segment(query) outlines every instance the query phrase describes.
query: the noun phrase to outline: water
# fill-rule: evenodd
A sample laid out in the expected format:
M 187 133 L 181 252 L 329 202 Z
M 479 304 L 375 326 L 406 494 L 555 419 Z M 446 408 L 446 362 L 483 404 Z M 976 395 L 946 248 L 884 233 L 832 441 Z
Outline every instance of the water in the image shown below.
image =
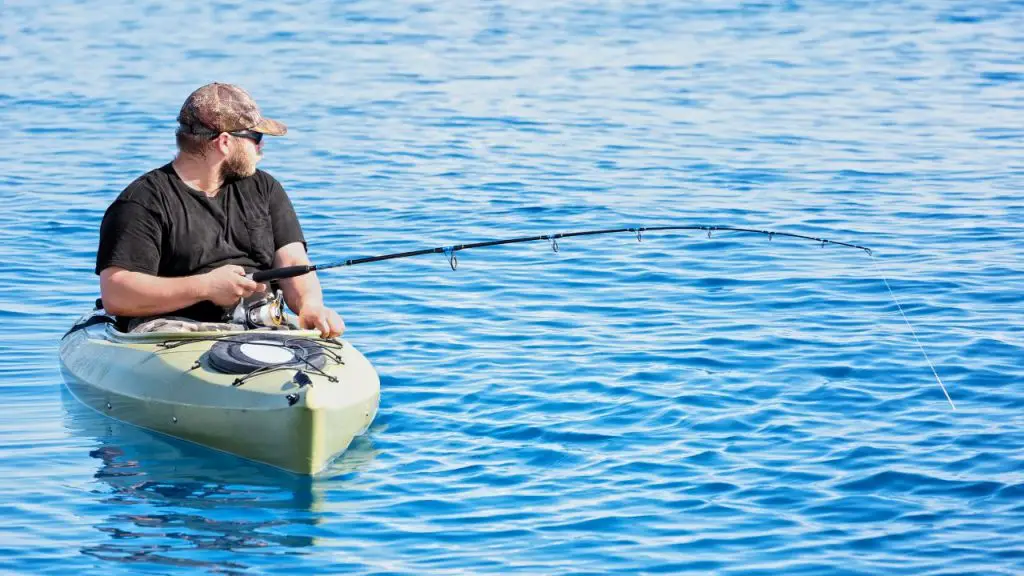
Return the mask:
M 1018 574 L 1024 572 L 1024 203 L 1020 199 L 1024 129 L 1024 3 L 802 1 L 785 3 L 385 2 L 7 2 L 0 8 L 0 280 L 0 396 L 7 411 L 0 426 L 0 571 L 15 573 L 431 573 Z M 129 181 L 172 157 L 175 112 L 191 89 L 212 80 L 240 83 L 292 132 L 269 142 L 262 166 L 280 178 L 294 200 L 317 261 L 502 237 L 639 224 L 714 224 L 777 229 L 869 245 L 959 409 L 952 411 L 871 261 L 858 251 L 777 238 L 650 234 L 639 244 L 629 234 L 563 241 L 557 255 L 544 243 L 463 252 L 456 272 L 439 256 L 354 267 L 322 275 L 328 301 L 346 317 L 349 338 L 382 374 L 382 406 L 376 422 L 322 478 L 310 481 L 125 426 L 88 411 L 63 392 L 56 351 L 61 334 L 98 294 L 92 268 L 101 212 Z

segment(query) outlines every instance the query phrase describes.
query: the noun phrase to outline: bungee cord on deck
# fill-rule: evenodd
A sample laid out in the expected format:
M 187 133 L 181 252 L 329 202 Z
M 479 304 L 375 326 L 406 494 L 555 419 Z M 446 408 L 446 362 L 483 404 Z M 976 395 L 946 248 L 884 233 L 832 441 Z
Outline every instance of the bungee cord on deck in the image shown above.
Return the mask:
M 255 272 L 252 276 L 253 280 L 259 282 L 295 277 L 311 272 L 361 264 L 432 254 L 443 254 L 453 271 L 457 269 L 458 261 L 456 253 L 463 250 L 538 241 L 549 241 L 554 252 L 559 252 L 558 239 L 620 233 L 631 233 L 636 235 L 637 241 L 642 241 L 643 232 L 674 231 L 703 231 L 710 239 L 713 232 L 734 232 L 767 235 L 770 242 L 775 236 L 815 241 L 823 247 L 833 245 L 861 250 L 868 255 L 874 268 L 884 282 L 929 366 L 949 404 L 956 411 L 956 407 L 897 298 L 885 276 L 878 270 L 872 249 L 861 245 L 794 233 L 729 226 L 686 225 L 682 226 L 641 226 L 548 234 L 452 245 L 330 262 L 322 264 L 300 265 Z

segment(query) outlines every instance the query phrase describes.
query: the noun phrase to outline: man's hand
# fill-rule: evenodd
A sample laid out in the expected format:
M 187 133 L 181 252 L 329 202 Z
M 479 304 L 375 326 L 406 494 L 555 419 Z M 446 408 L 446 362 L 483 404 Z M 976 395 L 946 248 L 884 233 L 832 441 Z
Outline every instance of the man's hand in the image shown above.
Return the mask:
M 222 307 L 230 307 L 238 303 L 240 299 L 247 297 L 257 292 L 262 292 L 266 290 L 266 286 L 247 278 L 243 267 L 235 265 L 225 265 L 202 275 L 202 295 L 204 300 L 209 300 Z
M 321 304 L 311 304 L 302 309 L 298 314 L 299 324 L 302 328 L 313 329 L 319 330 L 322 338 L 331 338 L 339 336 L 345 331 L 345 325 L 341 317 L 334 311 Z

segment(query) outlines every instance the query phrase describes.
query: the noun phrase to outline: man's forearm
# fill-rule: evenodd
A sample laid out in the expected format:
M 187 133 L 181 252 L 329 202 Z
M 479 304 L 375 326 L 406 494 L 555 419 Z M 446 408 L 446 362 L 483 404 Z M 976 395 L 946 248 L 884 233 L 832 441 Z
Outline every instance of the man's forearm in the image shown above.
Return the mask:
M 199 276 L 172 278 L 159 277 L 112 267 L 101 272 L 101 296 L 105 310 L 115 315 L 139 317 L 163 314 L 182 309 L 205 299 L 203 279 Z
M 317 276 L 313 271 L 301 276 L 280 280 L 279 284 L 284 294 L 285 300 L 291 310 L 297 314 L 301 313 L 303 309 L 311 305 L 323 305 L 323 299 L 321 287 Z M 287 245 L 277 250 L 273 264 L 275 268 L 302 265 L 309 265 L 310 261 L 302 243 L 295 242 Z
M 298 315 L 306 307 L 312 305 L 323 305 L 323 299 L 321 286 L 315 272 L 311 272 L 300 276 L 281 280 L 280 285 L 289 308 Z
M 338 314 L 324 306 L 321 286 L 316 273 L 310 272 L 300 276 L 281 280 L 280 284 L 289 308 L 299 316 L 299 325 L 304 328 L 318 330 L 323 338 L 336 338 L 344 332 L 345 327 L 344 322 Z M 310 264 L 303 243 L 295 242 L 278 249 L 275 255 L 274 264 L 275 268 Z

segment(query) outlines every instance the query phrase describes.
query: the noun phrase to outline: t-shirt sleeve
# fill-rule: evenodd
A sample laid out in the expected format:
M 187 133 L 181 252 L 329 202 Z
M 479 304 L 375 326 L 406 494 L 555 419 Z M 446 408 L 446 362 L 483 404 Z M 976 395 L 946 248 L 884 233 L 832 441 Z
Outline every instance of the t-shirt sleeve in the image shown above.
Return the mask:
M 126 270 L 156 275 L 159 269 L 162 234 L 159 218 L 148 209 L 134 201 L 119 199 L 112 204 L 105 213 L 101 226 L 95 273 L 99 274 L 108 267 L 115 266 Z
M 271 179 L 269 199 L 269 212 L 271 217 L 274 239 L 275 251 L 286 245 L 296 242 L 301 242 L 305 248 L 305 239 L 299 222 L 291 202 L 280 183 L 275 179 Z

